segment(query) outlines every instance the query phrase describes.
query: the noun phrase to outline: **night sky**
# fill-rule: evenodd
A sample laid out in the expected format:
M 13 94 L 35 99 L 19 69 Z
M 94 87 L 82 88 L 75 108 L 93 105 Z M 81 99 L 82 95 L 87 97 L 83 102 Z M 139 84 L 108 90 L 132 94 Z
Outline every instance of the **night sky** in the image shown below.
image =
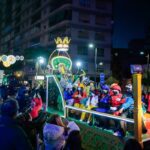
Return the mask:
M 113 43 L 113 47 L 116 48 L 127 48 L 128 46 L 128 42 L 133 39 L 138 38 L 144 38 L 148 26 L 150 26 L 150 0 L 115 0 L 114 9 L 114 28 Z

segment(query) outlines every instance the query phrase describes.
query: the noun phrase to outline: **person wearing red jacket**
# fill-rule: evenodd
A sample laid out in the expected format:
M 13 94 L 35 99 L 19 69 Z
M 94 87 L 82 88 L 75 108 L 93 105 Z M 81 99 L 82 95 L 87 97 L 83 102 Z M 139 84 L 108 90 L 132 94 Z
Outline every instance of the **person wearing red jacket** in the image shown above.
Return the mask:
M 74 98 L 74 106 L 80 108 L 82 107 L 82 104 L 80 103 L 82 99 L 83 100 L 85 98 L 87 98 L 87 94 L 86 93 L 82 87 L 78 87 L 77 91 L 74 93 L 72 97 Z
M 120 115 L 118 111 L 120 109 L 121 105 L 125 103 L 125 99 L 124 99 L 122 94 L 121 91 L 121 87 L 117 84 L 115 83 L 111 85 L 110 88 L 110 98 L 111 96 L 110 101 L 110 108 L 109 113 L 114 115 L 118 116 Z M 119 133 L 122 133 L 118 136 L 122 135 L 120 136 L 124 136 L 124 133 L 121 127 L 120 126 L 120 122 L 116 120 L 111 120 L 113 121 L 115 126 L 113 128 L 114 132 L 114 136 L 117 130 L 118 131 L 119 129 Z M 108 119 L 108 123 L 110 123 L 109 121 Z
M 43 102 L 42 104 L 42 99 L 40 95 L 38 94 L 36 94 L 33 99 L 32 102 L 32 104 L 33 106 L 31 111 L 30 114 L 32 118 L 33 119 L 34 119 L 38 118 L 39 114 L 40 109 L 41 111 L 42 106 Z
M 123 96 L 121 92 L 121 87 L 117 84 L 113 84 L 111 85 L 110 96 L 111 96 L 110 103 L 110 107 L 111 105 L 110 109 L 112 113 L 115 113 L 119 108 L 125 101 L 126 100 L 122 98 Z

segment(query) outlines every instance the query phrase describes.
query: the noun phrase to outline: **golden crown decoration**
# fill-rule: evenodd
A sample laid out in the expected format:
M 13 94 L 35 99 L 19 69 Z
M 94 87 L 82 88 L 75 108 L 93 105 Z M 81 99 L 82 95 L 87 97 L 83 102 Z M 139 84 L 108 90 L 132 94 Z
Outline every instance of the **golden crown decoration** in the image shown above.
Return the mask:
M 69 44 L 70 42 L 72 40 L 67 37 L 65 37 L 62 39 L 61 37 L 57 37 L 55 40 L 57 50 L 60 51 L 68 51 L 69 47 Z

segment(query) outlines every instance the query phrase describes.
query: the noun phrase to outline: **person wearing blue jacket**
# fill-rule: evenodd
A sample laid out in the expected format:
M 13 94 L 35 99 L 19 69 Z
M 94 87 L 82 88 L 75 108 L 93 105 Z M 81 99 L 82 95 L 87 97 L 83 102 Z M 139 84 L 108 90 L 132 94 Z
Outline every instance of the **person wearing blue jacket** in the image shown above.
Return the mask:
M 1 109 L 0 124 L 0 149 L 3 150 L 33 150 L 32 146 L 26 134 L 23 129 L 19 126 L 17 120 L 16 120 L 18 109 L 19 109 L 18 104 L 16 100 L 8 99 L 1 105 Z
M 126 103 L 122 104 L 119 110 L 115 112 L 115 115 L 120 116 L 122 116 L 128 118 L 133 118 L 134 108 L 134 101 L 132 91 L 132 86 L 131 84 L 127 84 L 125 87 L 125 95 L 124 93 L 125 102 Z M 126 132 L 126 122 L 122 121 L 121 121 L 119 126 L 118 127 L 118 131 L 115 131 L 117 132 L 113 134 L 115 135 L 120 136 L 125 136 Z M 144 121 L 142 121 L 143 127 L 142 129 L 143 133 L 146 132 L 146 127 L 145 129 Z
M 65 102 L 66 100 L 66 104 L 72 106 L 74 102 L 74 99 L 72 97 L 73 93 L 72 86 L 71 84 L 68 84 L 64 91 L 63 95 L 64 97 Z
M 105 84 L 106 85 L 102 85 L 101 87 L 101 90 L 99 98 L 98 107 L 93 109 L 94 110 L 98 112 L 108 113 L 106 112 L 108 112 L 110 108 L 110 104 L 109 103 L 110 99 L 109 90 L 110 90 L 109 86 Z M 103 128 L 107 128 L 105 129 L 109 128 L 108 119 L 103 117 L 98 116 L 94 116 L 95 120 L 95 124 Z

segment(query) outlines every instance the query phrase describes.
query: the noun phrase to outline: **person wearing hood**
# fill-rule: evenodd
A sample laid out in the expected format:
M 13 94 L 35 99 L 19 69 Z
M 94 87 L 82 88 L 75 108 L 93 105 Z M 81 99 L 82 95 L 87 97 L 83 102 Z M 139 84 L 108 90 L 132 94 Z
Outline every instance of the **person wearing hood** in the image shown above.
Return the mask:
M 63 148 L 65 144 L 65 130 L 66 126 L 64 125 L 60 116 L 56 114 L 54 115 L 52 115 L 50 119 L 49 119 L 45 125 L 43 130 L 44 142 L 45 146 L 45 150 L 59 150 Z

